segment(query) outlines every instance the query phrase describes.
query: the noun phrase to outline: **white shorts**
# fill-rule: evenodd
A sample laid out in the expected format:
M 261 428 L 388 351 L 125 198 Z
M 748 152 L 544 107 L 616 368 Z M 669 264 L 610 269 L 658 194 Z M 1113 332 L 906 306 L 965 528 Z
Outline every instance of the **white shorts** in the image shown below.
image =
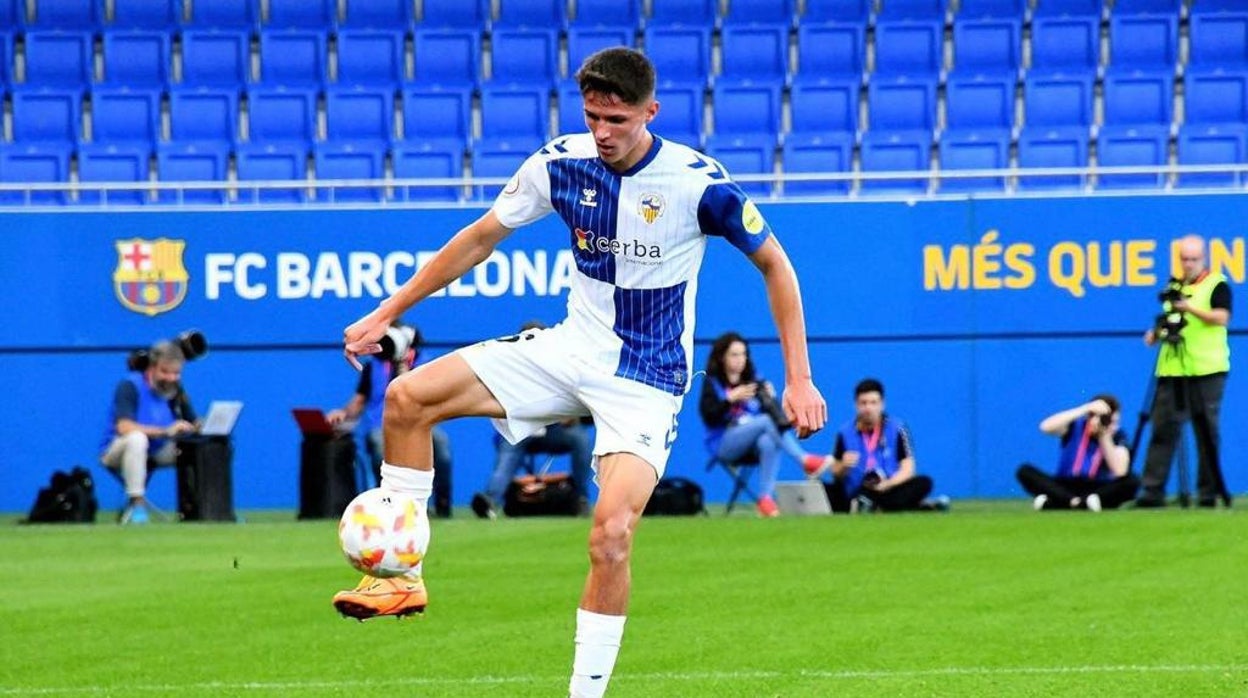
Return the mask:
M 683 398 L 640 383 L 607 373 L 581 357 L 576 349 L 583 343 L 564 325 L 542 330 L 527 330 L 519 335 L 482 342 L 457 351 L 504 408 L 506 418 L 492 420 L 497 431 L 512 444 L 537 433 L 546 426 L 570 418 L 592 416 L 596 429 L 594 456 L 623 452 L 635 454 L 650 464 L 661 479 L 677 430 L 677 418 Z

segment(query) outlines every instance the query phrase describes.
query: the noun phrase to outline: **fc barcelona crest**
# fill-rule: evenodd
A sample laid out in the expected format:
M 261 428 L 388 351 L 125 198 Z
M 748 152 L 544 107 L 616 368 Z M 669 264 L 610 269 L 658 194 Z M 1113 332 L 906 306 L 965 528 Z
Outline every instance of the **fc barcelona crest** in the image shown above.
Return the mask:
M 178 306 L 185 298 L 189 277 L 183 262 L 183 255 L 186 245 L 185 241 L 162 238 L 155 240 L 135 239 L 115 241 L 118 261 L 113 275 L 114 289 L 120 302 L 129 310 L 151 316 L 168 311 Z

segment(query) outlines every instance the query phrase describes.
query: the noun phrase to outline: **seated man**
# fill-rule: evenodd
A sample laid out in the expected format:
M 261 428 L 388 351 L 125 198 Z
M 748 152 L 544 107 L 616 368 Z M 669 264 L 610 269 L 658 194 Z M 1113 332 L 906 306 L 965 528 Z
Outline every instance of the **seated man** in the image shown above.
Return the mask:
M 474 495 L 471 503 L 473 511 L 481 518 L 496 518 L 498 508 L 508 487 L 527 455 L 557 455 L 570 454 L 572 463 L 572 478 L 580 500 L 580 512 L 588 513 L 587 497 L 589 481 L 592 476 L 592 443 L 585 424 L 581 420 L 569 419 L 546 427 L 544 431 L 527 438 L 514 445 L 496 436 L 497 457 L 495 466 L 487 484 L 485 491 Z
M 855 389 L 856 417 L 841 427 L 836 438 L 831 467 L 834 481 L 824 484 L 833 510 L 838 512 L 867 511 L 943 510 L 948 508 L 948 498 L 926 499 L 934 484 L 929 476 L 915 475 L 915 462 L 908 431 L 903 422 L 884 413 L 884 386 L 877 380 L 869 378 L 859 382 Z
M 162 341 L 151 347 L 146 368 L 130 372 L 116 387 L 109 413 L 108 425 L 102 444 L 101 462 L 110 469 L 120 473 L 129 500 L 120 518 L 121 523 L 147 523 L 150 506 L 145 496 L 149 459 L 157 465 L 171 465 L 177 460 L 175 437 L 197 431 L 195 412 L 180 382 L 185 356 L 174 342 Z
M 1100 511 L 1105 508 L 1113 509 L 1134 498 L 1141 481 L 1129 472 L 1129 451 L 1126 445 L 1126 435 L 1120 428 L 1120 403 L 1113 395 L 1103 394 L 1084 404 L 1051 415 L 1040 422 L 1040 431 L 1060 438 L 1061 447 L 1056 472 L 1050 477 L 1031 464 L 1024 464 L 1017 470 L 1017 478 L 1025 490 L 1034 497 L 1033 505 L 1036 510 L 1077 509 Z

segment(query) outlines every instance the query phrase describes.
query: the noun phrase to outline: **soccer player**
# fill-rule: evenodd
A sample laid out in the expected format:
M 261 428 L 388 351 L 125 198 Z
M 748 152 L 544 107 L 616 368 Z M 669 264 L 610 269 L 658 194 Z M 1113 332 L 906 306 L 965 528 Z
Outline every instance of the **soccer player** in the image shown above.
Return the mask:
M 605 692 L 621 642 L 630 586 L 629 558 L 635 528 L 656 483 L 664 472 L 684 394 L 690 389 L 696 276 L 709 236 L 723 237 L 749 257 L 762 274 L 780 339 L 786 371 L 782 405 L 802 438 L 825 426 L 826 404 L 812 381 L 800 293 L 791 263 L 757 208 L 713 159 L 652 134 L 647 127 L 659 112 L 653 67 L 641 52 L 611 47 L 588 57 L 577 73 L 589 133 L 557 138 L 525 161 L 486 214 L 460 231 L 396 293 L 344 331 L 345 357 L 358 368 L 358 355 L 374 352 L 392 320 L 482 262 L 510 232 L 555 211 L 566 223 L 577 266 L 568 300 L 568 318 L 556 326 L 468 346 L 424 365 L 392 382 L 386 394 L 382 488 L 426 501 L 433 481 L 430 429 L 443 420 L 467 415 L 490 416 L 500 434 L 514 444 L 549 423 L 589 414 L 598 428 L 594 450 L 599 493 L 589 537 L 590 569 L 578 610 L 570 694 L 599 697 Z M 365 579 L 353 590 L 337 594 L 333 602 L 341 613 L 359 619 L 424 610 L 427 594 L 418 569 L 407 579 Z

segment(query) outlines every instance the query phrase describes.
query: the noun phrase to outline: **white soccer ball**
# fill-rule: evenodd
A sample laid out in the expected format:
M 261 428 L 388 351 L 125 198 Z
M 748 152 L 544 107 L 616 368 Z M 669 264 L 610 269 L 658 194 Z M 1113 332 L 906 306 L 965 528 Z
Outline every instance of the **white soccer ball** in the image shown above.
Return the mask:
M 339 523 L 339 537 L 343 553 L 352 566 L 365 574 L 377 577 L 392 577 L 404 575 L 412 570 L 423 560 L 430 538 L 429 522 L 424 506 L 411 497 L 377 488 L 360 493 L 346 508 Z

